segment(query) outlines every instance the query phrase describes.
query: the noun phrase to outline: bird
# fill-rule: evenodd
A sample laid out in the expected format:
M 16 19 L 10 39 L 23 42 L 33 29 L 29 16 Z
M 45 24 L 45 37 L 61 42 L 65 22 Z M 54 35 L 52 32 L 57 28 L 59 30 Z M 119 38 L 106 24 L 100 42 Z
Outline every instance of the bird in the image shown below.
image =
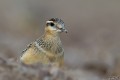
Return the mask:
M 64 66 L 64 50 L 62 46 L 62 43 L 60 37 L 60 33 L 64 32 L 66 33 L 68 32 L 66 28 L 65 29 L 65 25 L 63 21 L 64 20 L 62 20 L 58 18 L 52 18 L 47 21 L 46 22 L 46 23 L 43 35 L 34 41 L 29 44 L 25 50 L 23 50 L 22 55 L 20 58 L 20 62 L 24 63 L 25 64 L 30 65 L 38 63 L 44 64 L 51 65 L 59 67 Z

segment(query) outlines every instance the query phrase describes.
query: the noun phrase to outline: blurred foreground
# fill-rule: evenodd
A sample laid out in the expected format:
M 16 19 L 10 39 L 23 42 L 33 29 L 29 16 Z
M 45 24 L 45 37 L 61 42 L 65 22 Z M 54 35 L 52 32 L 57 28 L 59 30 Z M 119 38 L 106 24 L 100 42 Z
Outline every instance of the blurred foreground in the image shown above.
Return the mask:
M 61 0 L 58 1 L 54 0 L 50 1 L 40 0 L 0 0 L 0 58 L 0 79 L 3 80 L 13 80 L 14 76 L 14 80 L 18 80 L 22 78 L 22 80 L 27 80 L 29 79 L 34 80 L 38 80 L 40 77 L 42 80 L 44 76 L 44 80 L 50 80 L 54 78 L 55 79 L 57 75 L 52 74 L 47 70 L 44 71 L 44 69 L 38 66 L 38 68 L 24 66 L 20 64 L 16 61 L 10 61 L 15 59 L 19 60 L 22 51 L 26 46 L 28 44 L 36 39 L 41 36 L 44 31 L 45 21 L 52 17 L 56 17 L 60 18 L 64 21 L 67 28 L 69 32 L 68 34 L 61 34 L 61 37 L 65 52 L 65 64 L 66 70 L 64 71 L 60 70 L 60 75 L 57 77 L 61 76 L 60 79 L 58 77 L 57 80 L 79 80 L 77 79 L 84 80 L 99 80 L 104 77 L 111 76 L 116 75 L 114 76 L 120 75 L 120 8 L 120 1 L 118 0 L 101 0 L 97 1 L 89 0 L 65 0 L 67 1 Z M 44 75 L 48 76 L 47 79 Z M 50 79 L 48 79 L 49 76 Z M 54 73 L 54 68 L 53 71 Z

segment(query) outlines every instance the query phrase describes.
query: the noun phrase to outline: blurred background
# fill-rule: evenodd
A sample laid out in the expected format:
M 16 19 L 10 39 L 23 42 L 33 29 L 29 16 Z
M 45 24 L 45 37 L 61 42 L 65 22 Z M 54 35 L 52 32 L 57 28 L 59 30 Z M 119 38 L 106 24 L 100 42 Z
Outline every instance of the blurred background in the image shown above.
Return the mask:
M 61 35 L 61 39 L 64 47 L 65 53 L 65 65 L 69 68 L 80 68 L 84 70 L 86 70 L 115 75 L 119 75 L 120 73 L 120 0 L 48 0 L 0 0 L 0 57 L 3 57 L 7 59 L 12 58 L 19 58 L 23 49 L 27 47 L 25 46 L 39 37 L 43 34 L 45 25 L 45 21 L 53 17 L 57 17 L 62 19 L 65 23 L 66 27 L 69 31 L 68 34 L 62 33 Z

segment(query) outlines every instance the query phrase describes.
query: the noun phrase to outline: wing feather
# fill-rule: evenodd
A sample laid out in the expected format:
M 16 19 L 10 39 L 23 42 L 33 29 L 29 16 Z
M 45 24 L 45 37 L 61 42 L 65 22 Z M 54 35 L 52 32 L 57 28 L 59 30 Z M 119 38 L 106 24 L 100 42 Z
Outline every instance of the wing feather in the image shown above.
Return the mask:
M 39 62 L 42 62 L 43 56 L 44 58 L 45 53 L 44 48 L 43 50 L 41 46 L 40 46 L 35 42 L 30 44 L 29 44 L 25 50 L 24 49 L 23 54 L 20 59 L 21 62 L 27 64 L 31 64 Z

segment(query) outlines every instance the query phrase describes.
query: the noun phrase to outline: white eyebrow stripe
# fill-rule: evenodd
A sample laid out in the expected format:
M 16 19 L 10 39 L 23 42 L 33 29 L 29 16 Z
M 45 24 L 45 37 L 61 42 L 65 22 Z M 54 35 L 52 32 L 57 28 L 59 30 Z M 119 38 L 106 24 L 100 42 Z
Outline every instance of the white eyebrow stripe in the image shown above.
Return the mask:
M 50 23 L 54 21 L 46 21 L 46 23 Z

